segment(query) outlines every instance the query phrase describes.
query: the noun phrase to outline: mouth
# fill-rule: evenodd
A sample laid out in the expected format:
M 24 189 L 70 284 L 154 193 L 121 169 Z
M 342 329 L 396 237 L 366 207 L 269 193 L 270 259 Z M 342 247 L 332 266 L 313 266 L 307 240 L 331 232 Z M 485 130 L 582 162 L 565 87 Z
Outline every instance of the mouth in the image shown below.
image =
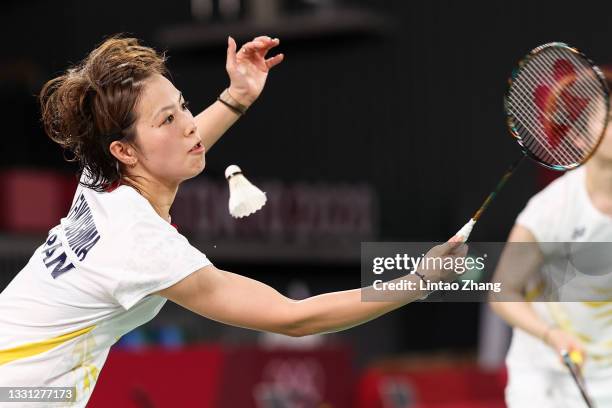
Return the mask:
M 188 153 L 199 153 L 203 152 L 205 148 L 204 147 L 201 142 L 202 141 L 198 141 L 189 151 Z

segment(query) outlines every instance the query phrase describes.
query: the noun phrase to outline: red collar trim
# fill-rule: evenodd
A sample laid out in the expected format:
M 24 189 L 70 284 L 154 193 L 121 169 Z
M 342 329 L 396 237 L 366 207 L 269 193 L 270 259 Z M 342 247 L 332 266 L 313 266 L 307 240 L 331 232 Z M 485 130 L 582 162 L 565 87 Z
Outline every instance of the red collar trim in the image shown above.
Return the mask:
M 114 182 L 107 187 L 106 192 L 109 193 L 115 190 L 121 185 L 121 181 L 119 180 L 118 180 Z

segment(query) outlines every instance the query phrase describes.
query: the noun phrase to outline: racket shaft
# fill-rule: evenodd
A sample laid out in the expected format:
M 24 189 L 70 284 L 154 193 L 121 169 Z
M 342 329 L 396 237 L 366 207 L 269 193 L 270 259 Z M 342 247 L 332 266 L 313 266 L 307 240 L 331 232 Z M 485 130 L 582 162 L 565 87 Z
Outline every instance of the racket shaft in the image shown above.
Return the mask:
M 513 174 L 515 170 L 522 161 L 525 156 L 523 155 L 513 163 L 510 166 L 506 171 L 498 183 L 495 188 L 487 197 L 481 206 L 476 212 L 472 218 L 475 222 L 478 221 L 482 214 L 489 206 L 496 196 L 502 189 Z
M 576 384 L 588 408 L 596 408 L 586 389 L 585 383 L 583 378 L 577 367 L 571 359 L 568 353 L 563 353 L 563 359 L 565 364 L 568 368 L 574 381 Z
M 482 214 L 488 207 L 502 189 L 513 174 L 515 170 L 525 157 L 524 154 L 508 168 L 494 189 L 487 197 L 483 203 L 473 216 L 455 235 L 457 237 L 463 242 L 467 241 L 472 231 L 474 225 L 478 221 Z
M 573 378 L 578 387 L 581 394 L 588 408 L 595 408 L 595 406 L 592 402 L 583 384 L 581 376 L 574 371 L 570 369 Z

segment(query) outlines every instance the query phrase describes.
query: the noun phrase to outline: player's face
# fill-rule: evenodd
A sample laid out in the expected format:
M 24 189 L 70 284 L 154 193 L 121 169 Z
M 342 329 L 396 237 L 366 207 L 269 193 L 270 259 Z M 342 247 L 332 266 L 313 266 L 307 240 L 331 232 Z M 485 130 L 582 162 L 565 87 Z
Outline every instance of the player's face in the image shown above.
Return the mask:
M 135 144 L 138 163 L 149 175 L 160 181 L 175 183 L 179 183 L 200 173 L 204 168 L 205 164 L 204 151 L 194 118 L 187 106 L 181 94 L 168 79 L 161 75 L 154 75 L 145 81 L 143 91 L 135 109 L 137 115 Z

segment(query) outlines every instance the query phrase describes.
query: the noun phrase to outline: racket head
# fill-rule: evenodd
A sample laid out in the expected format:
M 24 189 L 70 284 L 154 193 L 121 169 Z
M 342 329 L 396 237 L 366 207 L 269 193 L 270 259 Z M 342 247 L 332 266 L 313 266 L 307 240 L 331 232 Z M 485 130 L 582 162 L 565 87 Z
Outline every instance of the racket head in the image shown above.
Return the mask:
M 504 100 L 508 129 L 526 155 L 544 167 L 559 171 L 565 171 L 573 169 L 584 163 L 594 154 L 606 131 L 610 106 L 609 91 L 605 77 L 601 70 L 580 51 L 563 43 L 553 42 L 537 47 L 522 59 L 509 80 L 509 84 Z

